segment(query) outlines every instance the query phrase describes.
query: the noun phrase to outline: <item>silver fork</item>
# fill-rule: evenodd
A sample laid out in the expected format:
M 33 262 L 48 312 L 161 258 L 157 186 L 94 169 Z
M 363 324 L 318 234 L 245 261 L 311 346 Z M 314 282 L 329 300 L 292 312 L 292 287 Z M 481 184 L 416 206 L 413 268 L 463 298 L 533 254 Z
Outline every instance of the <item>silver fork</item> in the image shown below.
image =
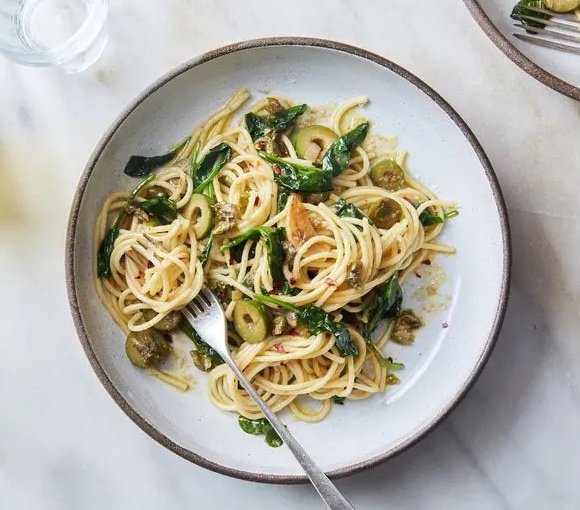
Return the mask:
M 228 349 L 226 320 L 221 306 L 215 295 L 208 290 L 204 288 L 197 297 L 181 310 L 204 341 L 219 353 L 235 374 L 240 383 L 255 402 L 264 415 L 301 465 L 311 482 L 330 510 L 354 510 L 354 508 L 300 445 L 274 413 L 265 403 L 233 360 Z
M 521 22 L 514 26 L 526 30 L 527 34 L 518 33 L 514 33 L 515 37 L 530 43 L 549 48 L 576 54 L 580 54 L 580 35 L 580 23 L 574 14 L 566 13 L 567 14 L 556 13 L 546 9 L 527 6 L 520 7 L 530 14 L 518 14 L 513 17 Z M 532 22 L 543 26 L 533 26 L 523 23 L 523 21 Z M 536 15 L 543 14 L 551 16 L 549 19 L 544 19 Z M 528 35 L 530 31 L 535 35 Z M 558 41 L 566 41 L 564 43 Z

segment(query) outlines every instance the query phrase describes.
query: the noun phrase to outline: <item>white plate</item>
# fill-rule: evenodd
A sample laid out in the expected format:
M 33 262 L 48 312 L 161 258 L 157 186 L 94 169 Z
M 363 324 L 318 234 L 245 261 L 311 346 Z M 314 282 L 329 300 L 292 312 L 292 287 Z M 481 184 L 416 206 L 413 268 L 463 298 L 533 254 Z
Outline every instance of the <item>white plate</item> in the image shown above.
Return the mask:
M 508 292 L 510 249 L 506 210 L 495 175 L 481 147 L 463 121 L 443 99 L 414 76 L 385 59 L 356 48 L 321 40 L 290 38 L 252 41 L 216 50 L 176 69 L 148 88 L 121 115 L 99 143 L 84 172 L 73 205 L 67 239 L 67 277 L 70 302 L 79 337 L 93 367 L 104 386 L 129 417 L 156 440 L 187 459 L 221 473 L 252 480 L 289 483 L 306 480 L 287 448 L 270 449 L 261 438 L 247 435 L 239 429 L 236 415 L 217 410 L 208 400 L 204 375 L 192 368 L 197 383 L 192 391 L 182 394 L 150 378 L 127 362 L 123 336 L 95 295 L 92 278 L 94 220 L 108 193 L 131 188 L 134 181 L 124 175 L 121 168 L 133 153 L 159 153 L 221 105 L 238 86 L 247 86 L 256 98 L 265 90 L 313 105 L 342 100 L 363 94 L 372 100 L 363 113 L 372 120 L 375 132 L 398 135 L 401 147 L 408 149 L 410 169 L 443 197 L 456 200 L 461 204 L 461 214 L 446 226 L 443 240 L 457 247 L 456 256 L 438 258 L 448 277 L 441 290 L 443 308 L 429 316 L 414 346 L 389 350 L 408 367 L 400 373 L 402 383 L 370 399 L 335 407 L 328 418 L 317 424 L 301 423 L 285 417 L 287 425 L 313 457 L 331 476 L 342 476 L 369 467 L 392 456 L 418 441 L 450 412 L 473 383 L 490 355 L 504 314 Z M 406 303 L 413 304 L 408 288 Z
M 502 52 L 526 72 L 548 86 L 580 102 L 580 55 L 562 52 L 542 47 L 519 40 L 513 36 L 514 32 L 525 33 L 520 29 L 516 29 L 514 25 L 515 21 L 509 17 L 511 12 L 518 0 L 489 0 L 481 3 L 477 0 L 464 0 L 466 5 L 483 30 Z

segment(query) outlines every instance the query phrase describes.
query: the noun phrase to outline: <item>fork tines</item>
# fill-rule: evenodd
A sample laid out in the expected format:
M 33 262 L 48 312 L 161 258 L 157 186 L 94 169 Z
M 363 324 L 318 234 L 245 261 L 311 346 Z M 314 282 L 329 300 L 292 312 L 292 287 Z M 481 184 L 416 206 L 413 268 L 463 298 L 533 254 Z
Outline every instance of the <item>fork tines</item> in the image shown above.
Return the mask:
M 530 43 L 549 48 L 576 54 L 580 54 L 580 32 L 580 23 L 573 14 L 558 14 L 545 9 L 527 6 L 519 6 L 529 12 L 529 14 L 518 14 L 513 17 L 521 22 L 514 26 L 525 30 L 528 34 L 514 33 L 515 37 Z M 544 19 L 536 14 L 547 15 L 552 16 L 548 19 Z M 536 26 L 531 25 L 530 22 L 536 25 Z
M 202 288 L 198 295 L 191 301 L 188 303 L 187 307 L 192 314 L 196 318 L 204 313 L 206 309 L 207 309 L 213 305 L 209 296 L 209 292 L 204 288 Z

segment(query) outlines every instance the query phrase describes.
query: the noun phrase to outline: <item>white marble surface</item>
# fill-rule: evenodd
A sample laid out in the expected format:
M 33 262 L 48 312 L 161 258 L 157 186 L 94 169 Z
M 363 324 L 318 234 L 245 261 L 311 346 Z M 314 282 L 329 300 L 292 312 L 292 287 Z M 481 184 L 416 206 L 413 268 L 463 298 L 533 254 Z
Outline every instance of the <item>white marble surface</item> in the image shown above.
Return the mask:
M 506 59 L 480 31 L 460 0 L 444 4 L 410 0 L 302 0 L 296 1 L 172 0 L 154 2 L 112 1 L 109 44 L 98 64 L 80 75 L 67 75 L 55 70 L 28 69 L 0 60 L 0 307 L 3 327 L 0 342 L 0 509 L 254 509 L 323 508 L 310 486 L 267 486 L 229 479 L 189 464 L 149 439 L 117 407 L 94 376 L 78 342 L 69 313 L 64 282 L 64 235 L 70 202 L 82 168 L 102 132 L 130 99 L 161 73 L 206 50 L 238 40 L 273 35 L 305 35 L 335 39 L 368 48 L 408 68 L 441 93 L 467 121 L 484 146 L 501 181 L 510 212 L 514 245 L 513 286 L 504 329 L 489 365 L 467 398 L 443 425 L 408 453 L 375 469 L 337 482 L 358 509 L 443 509 L 579 509 L 580 449 L 580 211 L 576 203 L 580 185 L 578 142 L 580 105 L 542 86 Z

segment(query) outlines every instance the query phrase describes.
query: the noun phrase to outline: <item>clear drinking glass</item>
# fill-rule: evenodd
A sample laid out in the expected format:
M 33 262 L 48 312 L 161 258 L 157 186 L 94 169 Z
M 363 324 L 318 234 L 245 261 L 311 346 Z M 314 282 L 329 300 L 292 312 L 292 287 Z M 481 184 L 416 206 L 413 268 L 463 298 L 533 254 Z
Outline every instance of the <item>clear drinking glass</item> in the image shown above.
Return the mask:
M 0 52 L 13 61 L 30 66 L 59 66 L 70 72 L 76 72 L 87 68 L 99 58 L 106 44 L 106 29 L 105 24 L 109 0 L 0 0 Z

